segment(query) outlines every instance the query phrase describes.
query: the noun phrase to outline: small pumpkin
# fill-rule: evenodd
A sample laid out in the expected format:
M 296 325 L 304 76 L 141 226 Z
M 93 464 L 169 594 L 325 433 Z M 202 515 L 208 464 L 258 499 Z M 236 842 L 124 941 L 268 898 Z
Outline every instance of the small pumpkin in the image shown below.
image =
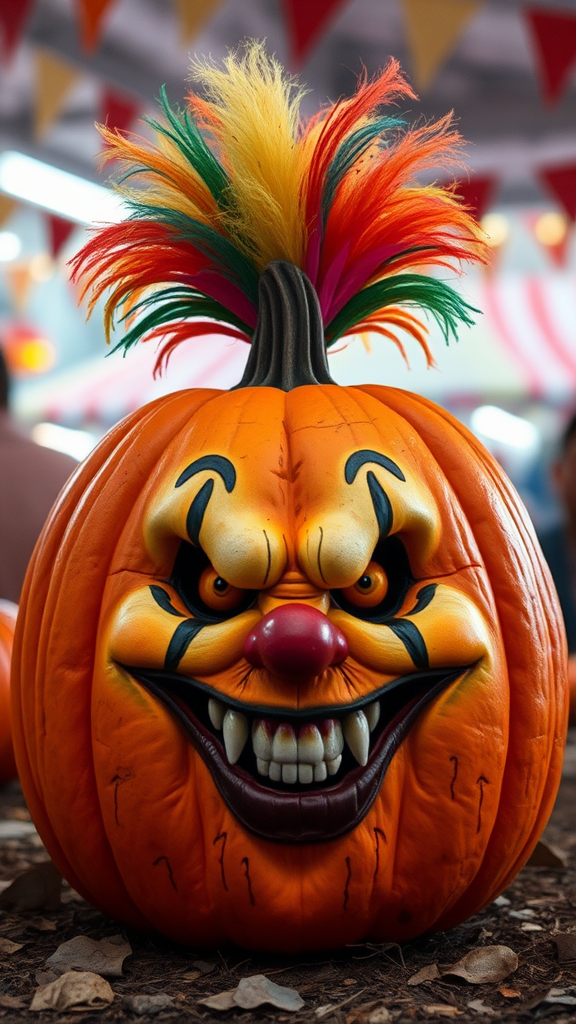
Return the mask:
M 14 633 L 18 608 L 13 602 L 1 599 L 0 604 L 0 785 L 14 779 L 17 773 L 13 749 L 10 704 L 10 671 Z
M 458 140 L 447 121 L 406 132 L 377 112 L 383 100 L 411 94 L 396 66 L 297 130 L 297 102 L 276 63 L 257 48 L 202 71 L 208 99 L 192 98 L 184 116 L 165 105 L 157 149 L 103 129 L 111 157 L 124 159 L 134 219 L 94 236 L 75 263 L 98 294 L 111 287 L 106 318 L 124 301 L 127 348 L 141 335 L 169 337 L 159 359 L 167 359 L 174 344 L 214 328 L 197 317 L 213 316 L 253 343 L 244 378 L 231 392 L 200 390 L 170 394 L 131 415 L 106 436 L 60 497 L 35 552 L 24 589 L 15 654 L 15 733 L 20 776 L 32 814 L 52 858 L 74 887 L 96 906 L 132 925 L 157 928 L 176 940 L 207 945 L 229 940 L 254 948 L 294 950 L 344 945 L 365 938 L 399 941 L 457 923 L 494 899 L 526 861 L 548 817 L 559 781 L 566 713 L 565 649 L 554 591 L 527 516 L 503 472 L 473 436 L 446 412 L 410 392 L 378 386 L 338 387 L 329 376 L 325 345 L 356 329 L 392 335 L 402 327 L 424 344 L 424 329 L 402 303 L 420 303 L 449 331 L 471 311 L 444 282 L 405 269 L 485 254 L 477 227 L 448 189 L 413 184 L 414 168 L 451 153 Z

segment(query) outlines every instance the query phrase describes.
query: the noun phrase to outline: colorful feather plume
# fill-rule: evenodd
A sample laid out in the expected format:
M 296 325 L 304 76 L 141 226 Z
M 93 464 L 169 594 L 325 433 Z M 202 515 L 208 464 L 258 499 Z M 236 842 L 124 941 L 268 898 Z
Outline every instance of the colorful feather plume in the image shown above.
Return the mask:
M 372 82 L 362 75 L 353 98 L 339 100 L 303 124 L 299 115 L 303 91 L 259 43 L 251 43 L 241 54 L 230 54 L 220 67 L 208 62 L 195 62 L 192 77 L 203 87 L 203 97 L 191 94 L 187 110 L 172 109 L 163 90 L 160 97 L 161 120 L 148 120 L 156 142 L 99 127 L 106 145 L 104 160 L 119 166 L 116 187 L 130 211 L 128 220 L 98 230 L 73 260 L 73 279 L 83 278 L 84 292 L 91 291 L 90 309 L 106 291 L 105 324 L 108 341 L 116 322 L 124 322 L 125 333 L 117 347 L 129 348 L 140 339 L 163 339 L 157 369 L 182 340 L 215 331 L 214 319 L 226 326 L 224 333 L 250 341 L 258 318 L 258 278 L 268 262 L 279 259 L 290 261 L 307 273 L 320 299 L 327 348 L 347 334 L 373 332 L 393 339 L 404 351 L 395 331 L 404 330 L 423 346 L 429 363 L 433 362 L 426 341 L 426 328 L 410 309 L 418 306 L 438 321 L 447 342 L 460 321 L 470 325 L 473 310 L 444 280 L 422 273 L 429 267 L 453 267 L 463 261 L 486 262 L 488 250 L 479 226 L 448 185 L 418 184 L 417 175 L 460 161 L 462 140 L 448 117 L 407 130 L 401 120 L 381 113 L 383 105 L 415 97 L 394 60 Z

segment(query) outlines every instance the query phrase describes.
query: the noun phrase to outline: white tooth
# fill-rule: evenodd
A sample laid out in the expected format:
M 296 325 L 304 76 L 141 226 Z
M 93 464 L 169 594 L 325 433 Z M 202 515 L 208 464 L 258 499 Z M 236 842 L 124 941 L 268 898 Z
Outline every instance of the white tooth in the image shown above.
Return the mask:
M 293 728 L 288 724 L 283 723 L 278 726 L 272 742 L 272 759 L 281 764 L 290 764 L 294 765 L 297 761 L 298 755 L 298 750 L 296 736 Z
M 226 711 L 223 721 L 223 733 L 224 743 L 228 760 L 230 764 L 235 764 L 238 760 L 242 752 L 249 734 L 249 729 L 248 720 L 245 715 L 240 712 L 230 709 Z
M 370 731 L 372 732 L 376 726 L 379 720 L 381 711 L 380 702 L 376 701 L 364 709 L 364 710 L 368 723 Z
M 319 729 L 312 723 L 306 723 L 300 730 L 298 740 L 298 761 L 305 764 L 314 765 L 323 760 L 324 754 L 324 747 Z
M 321 723 L 320 730 L 322 735 L 324 752 L 323 757 L 328 762 L 336 758 L 342 753 L 344 746 L 344 742 L 341 725 L 339 721 L 334 719 L 328 719 Z
M 218 700 L 210 698 L 208 702 L 208 711 L 210 720 L 215 729 L 221 730 L 225 713 L 225 706 Z
M 272 756 L 272 731 L 270 722 L 263 720 L 255 720 L 252 727 L 252 740 L 254 752 L 257 758 L 270 761 Z
M 326 762 L 327 769 L 328 775 L 334 775 L 338 770 L 340 766 L 342 759 L 341 755 L 330 761 Z
M 369 752 L 370 734 L 367 718 L 363 711 L 357 711 L 345 717 L 343 726 L 345 740 L 357 762 L 363 767 L 367 764 Z
M 325 780 L 327 776 L 327 767 L 325 761 L 321 761 L 320 763 L 314 766 L 313 774 L 315 782 L 320 782 Z
M 273 781 L 277 782 L 281 780 L 282 776 L 282 767 L 279 763 L 275 761 L 271 761 L 269 767 L 269 778 Z
M 259 774 L 263 776 L 269 776 L 269 761 L 257 757 L 257 769 Z
M 282 781 L 285 783 L 293 784 L 297 782 L 298 776 L 298 768 L 297 764 L 293 763 L 291 764 L 282 764 Z
M 313 781 L 314 773 L 314 767 L 310 764 L 298 764 L 298 779 L 301 784 L 308 784 Z

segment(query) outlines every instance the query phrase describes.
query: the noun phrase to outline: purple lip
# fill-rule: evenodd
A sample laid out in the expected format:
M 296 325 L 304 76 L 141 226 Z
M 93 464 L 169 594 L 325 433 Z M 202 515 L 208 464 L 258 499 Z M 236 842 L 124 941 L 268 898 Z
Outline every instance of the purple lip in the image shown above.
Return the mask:
M 299 791 L 287 791 L 262 784 L 242 766 L 229 764 L 223 745 L 198 714 L 198 707 L 209 696 L 223 697 L 203 685 L 186 677 L 164 672 L 129 669 L 132 675 L 171 710 L 186 729 L 195 747 L 205 762 L 226 805 L 246 830 L 265 839 L 287 843 L 313 843 L 334 839 L 353 829 L 365 816 L 377 795 L 393 755 L 421 712 L 437 695 L 466 671 L 467 666 L 443 671 L 427 671 L 398 679 L 370 696 L 370 700 L 380 699 L 383 713 L 367 765 L 349 769 L 337 783 Z M 296 715 L 293 710 L 262 708 L 236 702 L 225 702 L 249 715 L 267 716 L 282 720 L 302 721 L 345 715 L 367 703 L 365 699 L 345 706 L 313 709 Z

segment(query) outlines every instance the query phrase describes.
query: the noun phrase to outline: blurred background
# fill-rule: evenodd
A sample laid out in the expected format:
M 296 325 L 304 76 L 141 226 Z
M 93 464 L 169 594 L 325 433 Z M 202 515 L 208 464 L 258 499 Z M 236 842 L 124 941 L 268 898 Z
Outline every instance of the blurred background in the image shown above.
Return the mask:
M 395 55 L 421 98 L 404 113 L 407 119 L 438 117 L 453 108 L 468 146 L 458 190 L 476 210 L 493 248 L 492 267 L 467 274 L 457 285 L 479 312 L 475 327 L 460 329 L 460 341 L 447 347 L 432 326 L 431 341 L 438 368 L 427 371 L 422 351 L 409 342 L 410 370 L 394 346 L 381 339 L 354 339 L 330 358 L 332 375 L 340 383 L 378 382 L 417 391 L 446 407 L 468 425 L 496 455 L 519 488 L 540 530 L 557 515 L 546 466 L 562 424 L 576 405 L 576 57 L 576 6 L 573 0 L 552 0 L 535 5 L 524 0 L 0 0 L 0 343 L 15 380 L 14 413 L 40 443 L 82 458 L 113 423 L 141 404 L 166 391 L 195 386 L 228 387 L 239 379 L 247 352 L 245 345 L 220 338 L 179 346 L 164 378 L 152 381 L 153 346 L 107 358 L 100 310 L 86 323 L 86 306 L 68 280 L 67 261 L 83 242 L 91 224 L 119 218 L 118 206 L 98 171 L 99 138 L 94 122 L 136 131 L 142 114 L 153 114 L 160 85 L 165 84 L 171 101 L 183 100 L 191 55 L 219 57 L 247 37 L 266 38 L 270 50 L 310 88 L 303 107 L 308 115 L 325 102 L 352 93 L 361 67 L 373 74 Z

